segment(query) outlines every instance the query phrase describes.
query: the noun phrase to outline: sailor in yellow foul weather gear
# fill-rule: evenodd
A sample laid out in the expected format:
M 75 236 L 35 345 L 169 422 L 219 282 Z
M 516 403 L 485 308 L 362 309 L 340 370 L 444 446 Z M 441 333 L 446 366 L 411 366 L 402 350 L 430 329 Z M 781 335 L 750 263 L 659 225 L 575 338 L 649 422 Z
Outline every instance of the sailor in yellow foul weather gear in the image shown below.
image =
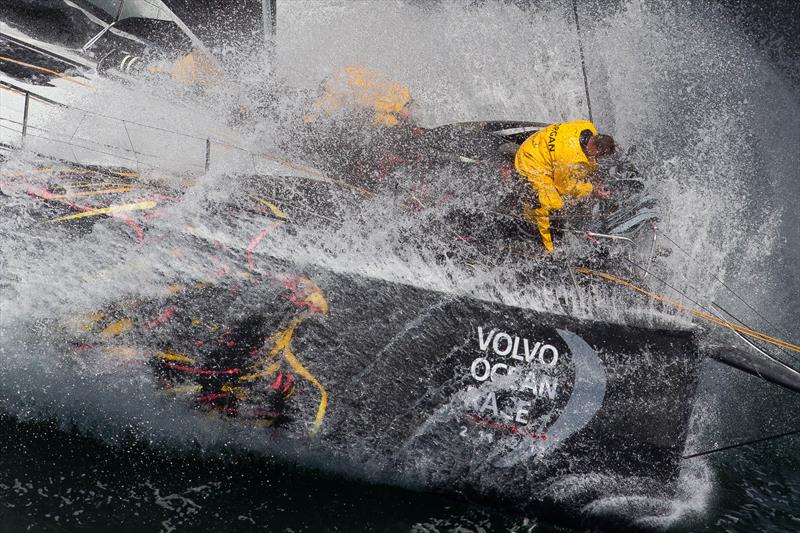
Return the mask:
M 372 190 L 387 184 L 387 177 L 398 167 L 408 162 L 408 154 L 413 154 L 415 145 L 424 132 L 415 122 L 411 109 L 412 97 L 407 87 L 381 73 L 372 71 L 361 65 L 350 65 L 339 69 L 321 83 L 319 90 L 303 118 L 306 127 L 300 135 L 292 131 L 292 142 L 301 146 L 306 160 L 328 173 L 352 184 Z
M 186 87 L 205 88 L 221 80 L 222 73 L 217 63 L 212 57 L 197 49 L 193 49 L 183 56 L 172 61 L 165 60 L 156 62 L 129 53 L 118 49 L 113 49 L 101 58 L 97 64 L 98 73 L 105 73 L 113 70 L 127 75 L 136 76 L 145 73 L 170 76 L 174 82 Z
M 357 113 L 365 111 L 369 112 L 375 126 L 393 127 L 409 116 L 412 99 L 408 88 L 378 72 L 371 71 L 361 65 L 350 65 L 340 69 L 322 84 L 322 93 L 312 106 L 312 112 L 305 117 L 306 123 L 313 123 L 320 117 L 330 117 L 340 114 Z
M 537 224 L 545 249 L 549 252 L 553 251 L 553 243 L 550 231 L 550 211 L 562 208 L 564 195 L 579 198 L 591 194 L 598 197 L 605 197 L 609 195 L 601 185 L 591 183 L 598 168 L 597 160 L 615 153 L 615 145 L 613 139 L 606 135 L 598 135 L 595 125 L 591 122 L 582 119 L 570 122 L 550 125 L 526 139 L 516 152 L 515 161 L 515 169 L 527 179 L 538 195 L 538 206 L 528 205 L 524 207 L 524 215 L 526 219 Z

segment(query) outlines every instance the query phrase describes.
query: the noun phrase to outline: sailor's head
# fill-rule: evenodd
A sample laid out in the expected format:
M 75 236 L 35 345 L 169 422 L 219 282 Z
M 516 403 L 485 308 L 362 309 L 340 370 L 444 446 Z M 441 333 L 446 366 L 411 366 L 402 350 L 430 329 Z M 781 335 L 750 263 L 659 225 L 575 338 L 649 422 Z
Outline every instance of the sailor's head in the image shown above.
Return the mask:
M 399 112 L 397 113 L 397 117 L 400 122 L 406 121 L 411 119 L 413 112 L 412 104 L 413 106 L 413 100 L 401 108 Z
M 419 114 L 419 105 L 413 97 L 409 97 L 408 101 L 400 110 L 397 114 L 399 121 L 407 123 L 412 123 L 416 122 L 417 117 Z
M 599 134 L 591 137 L 586 144 L 586 155 L 591 159 L 596 161 L 611 157 L 616 153 L 616 144 L 612 136 Z
M 375 123 L 381 125 L 389 127 L 393 127 L 399 124 L 408 124 L 412 122 L 416 107 L 413 99 L 406 88 L 394 82 L 393 81 L 392 89 L 374 103 L 375 117 Z
M 320 314 L 324 315 L 328 313 L 329 307 L 328 303 L 321 289 L 315 282 L 308 278 L 292 274 L 278 274 L 277 278 L 280 283 L 290 291 L 286 298 L 296 306 L 307 310 L 312 313 Z

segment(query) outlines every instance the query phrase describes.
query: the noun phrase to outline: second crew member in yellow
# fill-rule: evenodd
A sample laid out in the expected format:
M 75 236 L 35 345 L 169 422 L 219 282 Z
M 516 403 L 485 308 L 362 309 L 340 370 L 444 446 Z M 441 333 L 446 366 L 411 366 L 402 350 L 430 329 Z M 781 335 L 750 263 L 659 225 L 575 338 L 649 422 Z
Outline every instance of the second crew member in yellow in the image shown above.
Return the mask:
M 538 206 L 528 204 L 524 209 L 524 215 L 526 219 L 537 224 L 545 249 L 549 252 L 553 252 L 553 243 L 550 231 L 550 211 L 563 208 L 563 195 L 578 198 L 591 194 L 597 197 L 608 197 L 608 192 L 596 181 L 597 161 L 615 153 L 615 142 L 609 135 L 598 135 L 595 125 L 591 121 L 577 120 L 570 122 L 550 125 L 526 139 L 517 151 L 515 158 L 515 169 L 526 178 L 538 196 Z
M 313 104 L 312 112 L 304 118 L 307 123 L 314 123 L 319 116 L 328 117 L 349 112 L 368 111 L 375 126 L 394 127 L 409 116 L 412 99 L 409 89 L 402 84 L 378 72 L 372 71 L 361 65 L 352 65 L 341 68 L 323 82 L 321 94 Z
M 318 94 L 303 119 L 307 127 L 301 139 L 307 159 L 324 170 L 351 184 L 373 190 L 389 183 L 387 177 L 398 167 L 408 162 L 419 137 L 424 134 L 424 130 L 417 125 L 412 110 L 414 106 L 410 91 L 407 87 L 382 73 L 370 70 L 360 65 L 348 65 L 337 70 L 321 84 Z

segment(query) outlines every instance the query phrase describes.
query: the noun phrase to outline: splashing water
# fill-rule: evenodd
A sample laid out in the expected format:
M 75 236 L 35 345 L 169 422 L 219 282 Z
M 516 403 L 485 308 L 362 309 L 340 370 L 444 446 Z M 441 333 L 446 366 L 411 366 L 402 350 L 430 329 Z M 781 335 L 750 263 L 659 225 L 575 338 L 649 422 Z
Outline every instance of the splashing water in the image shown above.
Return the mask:
M 583 36 L 596 123 L 624 145 L 638 147 L 636 161 L 649 187 L 662 201 L 663 218 L 659 227 L 694 259 L 676 251 L 656 264 L 656 276 L 703 302 L 722 300 L 736 312 L 747 312 L 725 292 L 715 278 L 731 282 L 773 321 L 791 328 L 799 305 L 795 297 L 783 311 L 767 305 L 785 294 L 786 242 L 798 243 L 794 205 L 785 193 L 800 169 L 800 115 L 797 90 L 712 7 L 630 0 L 610 9 L 581 11 Z M 386 73 L 410 86 L 425 126 L 472 120 L 511 119 L 555 122 L 587 117 L 577 39 L 569 3 L 528 8 L 509 2 L 448 1 L 430 5 L 397 1 L 347 3 L 298 0 L 279 4 L 275 73 L 292 89 L 312 90 L 337 67 L 356 62 Z M 0 301 L 0 352 L 4 361 L 0 389 L 5 409 L 20 419 L 58 418 L 112 442 L 131 431 L 143 440 L 173 447 L 233 448 L 276 453 L 251 433 L 185 417 L 185 406 L 154 401 L 152 376 L 136 368 L 76 368 L 57 356 L 61 347 L 31 333 L 55 316 L 75 316 L 102 307 L 112 294 L 153 295 L 165 279 L 204 279 L 214 265 L 164 255 L 165 247 L 127 247 L 115 232 L 99 227 L 76 243 L 59 237 L 58 231 L 31 231 L 31 220 L 17 220 L 0 228 L 5 282 Z M 187 190 L 162 225 L 175 231 L 165 239 L 177 246 L 192 233 L 234 247 L 261 229 L 257 221 L 240 220 L 232 238 L 205 209 L 211 201 L 229 197 L 237 183 L 230 175 L 236 172 L 269 171 L 269 164 L 235 150 L 216 150 L 211 172 L 201 176 L 205 137 L 224 138 L 252 152 L 276 153 L 280 126 L 268 118 L 242 131 L 228 119 L 238 107 L 260 104 L 257 90 L 245 91 L 232 82 L 201 96 L 187 95 L 156 85 L 127 86 L 99 79 L 96 90 L 69 100 L 78 107 L 194 135 L 152 139 L 147 129 L 68 111 L 48 116 L 48 127 L 116 145 L 132 144 L 139 153 L 172 154 L 171 165 L 152 159 L 154 168 L 142 169 L 147 180 L 174 185 L 178 179 Z M 598 309 L 592 292 L 569 286 L 521 286 L 513 281 L 514 264 L 474 273 L 435 263 L 425 250 L 401 248 L 395 228 L 367 224 L 358 212 L 329 237 L 329 248 L 299 244 L 305 240 L 270 242 L 274 254 L 299 261 L 547 311 L 567 298 L 573 315 L 590 319 Z M 633 482 L 629 497 L 597 499 L 587 511 L 599 515 L 624 508 L 641 526 L 664 527 L 705 511 L 714 482 L 708 464 L 696 462 L 684 465 L 678 498 L 665 501 L 640 495 Z M 693 443 L 706 442 L 705 433 L 717 435 L 716 420 L 727 416 L 729 396 L 712 392 L 727 387 L 751 390 L 726 374 L 703 383 L 711 392 L 703 396 L 695 413 Z M 261 58 L 247 58 L 237 74 L 243 86 L 257 85 L 263 74 Z M 41 161 L 19 152 L 3 165 L 3 173 L 26 172 Z M 631 312 L 613 298 L 603 304 L 619 320 L 654 312 L 646 306 Z M 281 99 L 280 115 L 295 114 L 303 99 Z M 28 148 L 59 156 L 55 144 L 39 139 Z M 363 211 L 392 209 L 375 198 Z M 414 223 L 393 212 L 397 226 Z

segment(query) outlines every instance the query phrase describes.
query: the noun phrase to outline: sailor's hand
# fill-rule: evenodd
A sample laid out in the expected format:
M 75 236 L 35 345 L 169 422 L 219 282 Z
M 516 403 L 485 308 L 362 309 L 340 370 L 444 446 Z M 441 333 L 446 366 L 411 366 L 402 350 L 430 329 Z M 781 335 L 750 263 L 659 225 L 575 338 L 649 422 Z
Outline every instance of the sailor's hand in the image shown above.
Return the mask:
M 602 184 L 596 183 L 593 188 L 592 193 L 594 197 L 604 199 L 609 198 L 611 194 L 608 190 L 604 188 Z

